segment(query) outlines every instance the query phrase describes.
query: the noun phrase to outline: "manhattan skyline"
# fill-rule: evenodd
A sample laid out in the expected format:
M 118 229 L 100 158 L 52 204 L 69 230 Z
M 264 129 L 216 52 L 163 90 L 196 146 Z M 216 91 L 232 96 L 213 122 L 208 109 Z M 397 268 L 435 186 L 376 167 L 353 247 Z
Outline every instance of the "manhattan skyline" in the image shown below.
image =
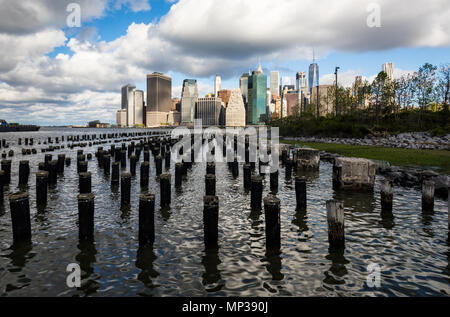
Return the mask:
M 129 83 L 146 92 L 146 74 L 161 72 L 172 78 L 172 97 L 180 98 L 184 79 L 188 78 L 197 79 L 199 96 L 214 92 L 214 77 L 221 75 L 223 89 L 239 88 L 239 78 L 243 73 L 257 69 L 259 60 L 265 74 L 269 75 L 271 71 L 279 71 L 284 84 L 295 84 L 296 72 L 307 72 L 313 58 L 313 50 L 320 69 L 320 84 L 332 84 L 334 80 L 334 68 L 340 66 L 339 84 L 346 86 L 353 82 L 357 74 L 370 81 L 380 71 L 382 63 L 391 62 L 395 64 L 394 77 L 416 70 L 426 62 L 438 65 L 447 62 L 450 55 L 450 38 L 446 32 L 450 27 L 450 6 L 447 1 L 434 0 L 429 2 L 425 11 L 421 1 L 408 1 L 406 8 L 404 1 L 388 2 L 380 0 L 381 16 L 381 28 L 369 28 L 366 23 L 370 1 L 345 1 L 335 5 L 330 1 L 257 1 L 162 1 L 131 0 L 127 1 L 78 1 L 82 12 L 81 27 L 75 28 L 66 26 L 67 5 L 73 1 L 34 1 L 35 6 L 28 8 L 23 4 L 7 0 L 1 0 L 0 41 L 5 48 L 0 57 L 0 118 L 13 122 L 48 125 L 84 124 L 88 121 L 97 119 L 103 122 L 115 122 L 115 113 L 121 102 L 120 87 Z M 212 15 L 216 19 L 204 19 Z

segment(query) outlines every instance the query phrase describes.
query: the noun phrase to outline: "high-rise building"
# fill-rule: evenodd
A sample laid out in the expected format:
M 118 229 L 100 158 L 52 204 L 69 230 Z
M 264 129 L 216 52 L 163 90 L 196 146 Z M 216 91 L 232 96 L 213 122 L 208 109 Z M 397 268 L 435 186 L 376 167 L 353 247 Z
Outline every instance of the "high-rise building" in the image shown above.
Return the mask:
M 196 105 L 195 119 L 202 119 L 202 126 L 213 126 L 224 125 L 223 121 L 225 116 L 224 113 L 225 110 L 221 99 L 217 97 L 209 97 L 205 98 L 198 98 Z
M 242 94 L 240 89 L 233 89 L 231 93 L 230 99 L 228 105 L 226 109 L 226 127 L 245 127 L 246 123 L 246 115 L 244 103 Z
M 392 81 L 394 80 L 394 63 L 390 62 L 391 63 L 384 63 L 382 66 L 382 71 L 386 73 L 387 74 L 387 78 Z
M 121 90 L 122 94 L 122 104 L 121 109 L 127 110 L 129 103 L 129 99 L 131 98 L 131 94 L 136 88 L 137 87 L 130 84 L 127 85 L 123 86 Z
M 167 113 L 171 111 L 172 103 L 172 81 L 170 77 L 165 76 L 160 73 L 156 72 L 150 75 L 147 75 L 147 112 L 163 112 Z
M 116 116 L 117 126 L 123 128 L 127 126 L 127 113 L 126 109 L 120 109 L 119 111 L 118 109 Z
M 271 71 L 270 76 L 270 91 L 271 95 L 276 94 L 276 96 L 279 96 L 280 92 L 279 93 L 280 79 L 280 75 L 278 71 Z
M 307 88 L 308 86 L 307 80 L 306 77 L 306 73 L 304 72 L 298 72 L 296 75 L 296 89 L 297 91 L 301 91 L 303 88 Z
M 317 63 L 313 62 L 309 67 L 309 87 L 310 93 L 312 92 L 313 88 L 319 86 L 319 67 Z
M 230 90 L 223 89 L 218 92 L 218 98 L 220 98 L 224 104 L 225 108 L 226 108 L 229 102 L 232 92 L 231 90 Z
M 260 124 L 266 122 L 266 102 L 267 80 L 267 76 L 263 74 L 263 70 L 260 64 L 256 71 L 253 71 L 251 76 L 249 76 L 248 83 L 248 96 L 247 119 L 247 124 Z
M 248 83 L 249 73 L 244 73 L 240 78 L 240 88 L 242 95 L 244 99 L 244 105 L 248 100 Z
M 198 88 L 197 81 L 192 79 L 186 79 L 183 83 L 182 95 L 181 104 L 181 122 L 184 124 L 194 123 L 195 115 L 195 104 L 198 98 Z
M 135 90 L 133 91 L 134 101 L 134 121 L 132 126 L 137 125 L 143 125 L 145 124 L 144 117 L 144 92 L 141 90 Z
M 218 75 L 217 74 L 215 78 L 214 91 L 215 97 L 218 97 L 218 93 L 221 89 L 221 77 Z

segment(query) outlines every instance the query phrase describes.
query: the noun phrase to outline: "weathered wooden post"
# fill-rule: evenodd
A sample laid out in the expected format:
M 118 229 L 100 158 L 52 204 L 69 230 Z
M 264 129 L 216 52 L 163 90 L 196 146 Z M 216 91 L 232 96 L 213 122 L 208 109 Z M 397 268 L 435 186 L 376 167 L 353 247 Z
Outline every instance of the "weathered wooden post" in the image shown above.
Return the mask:
M 36 205 L 39 206 L 45 206 L 47 203 L 47 195 L 48 179 L 49 173 L 46 171 L 41 171 L 36 173 Z
M 218 247 L 218 227 L 219 205 L 219 201 L 218 197 L 214 196 L 205 196 L 204 199 L 203 220 L 204 228 L 204 241 L 206 250 L 217 249 Z
M 176 163 L 175 166 L 175 187 L 178 188 L 182 186 L 183 167 L 183 164 L 181 163 Z
M 205 177 L 205 190 L 206 196 L 215 196 L 216 194 L 216 176 L 212 174 L 207 174 Z
M 433 212 L 434 210 L 434 202 L 435 186 L 433 182 L 431 181 L 424 181 L 422 187 L 422 211 L 425 212 Z
M 71 159 L 72 158 L 68 157 L 65 159 L 65 163 L 66 167 L 69 167 L 71 164 Z
M 144 150 L 144 161 L 150 162 L 148 161 L 150 161 L 150 152 L 148 150 Z
M 270 173 L 270 190 L 273 192 L 277 192 L 278 190 L 278 182 L 279 174 L 278 169 L 277 171 Z
M 77 173 L 81 173 L 89 171 L 88 170 L 88 162 L 86 161 L 79 161 L 77 164 Z
M 251 179 L 251 209 L 254 210 L 261 210 L 262 200 L 262 196 L 263 188 L 262 184 L 263 180 L 263 177 L 259 175 L 253 175 Z
M 140 166 L 140 183 L 141 187 L 147 187 L 149 183 L 149 177 L 150 169 L 150 165 L 148 161 L 144 161 Z
M 94 199 L 95 197 L 93 193 L 89 193 L 83 194 L 78 195 L 78 214 L 79 236 L 79 240 L 85 240 L 92 241 L 94 238 L 94 209 L 95 211 Z
M 166 208 L 170 207 L 171 201 L 171 183 L 170 185 L 171 175 L 169 174 L 161 174 L 160 177 L 160 204 L 162 208 Z
M 251 168 L 250 164 L 246 163 L 243 166 L 243 177 L 244 189 L 246 190 L 250 190 L 251 188 Z
M 57 172 L 60 174 L 64 173 L 64 165 L 65 161 L 66 157 L 65 159 L 65 154 L 59 154 L 58 157 L 58 165 Z
M 27 192 L 20 192 L 20 193 L 9 194 L 10 210 L 12 223 L 13 239 L 13 243 L 22 242 L 31 242 L 31 222 L 30 217 L 29 196 Z
M 307 210 L 307 192 L 306 181 L 305 177 L 296 177 L 295 180 L 296 201 L 297 205 L 297 212 L 305 213 Z
M 103 164 L 104 174 L 106 175 L 110 175 L 111 173 L 111 155 L 108 154 L 103 156 Z
M 112 186 L 117 185 L 119 184 L 120 180 L 120 162 L 113 162 L 112 165 L 111 183 Z
M 269 195 L 264 198 L 265 221 L 266 243 L 266 251 L 275 251 L 280 250 L 281 246 L 281 239 L 280 216 L 280 200 L 273 195 Z
M 330 200 L 326 202 L 327 211 L 328 233 L 329 245 L 333 248 L 341 248 L 345 247 L 345 238 L 344 215 L 344 206 L 343 202 L 334 200 Z
M 139 206 L 139 242 L 140 246 L 149 245 L 153 244 L 155 239 L 154 218 L 155 200 L 155 196 L 146 192 L 145 194 L 140 195 Z
M 208 174 L 215 175 L 216 169 L 216 164 L 213 162 L 208 162 L 207 165 L 206 174 Z
M 387 179 L 383 179 L 381 182 L 381 206 L 382 214 L 387 215 L 392 214 L 393 202 L 393 182 Z
M 29 176 L 30 172 L 29 161 L 20 161 L 19 166 L 19 186 L 26 186 L 28 183 Z
M 80 173 L 79 176 L 79 192 L 80 194 L 84 194 L 91 193 L 92 189 L 91 180 L 91 174 L 90 172 L 86 172 L 84 173 Z
M 135 155 L 131 155 L 130 158 L 130 172 L 132 176 L 135 176 L 136 174 L 136 161 L 137 159 Z
M 126 206 L 130 205 L 131 182 L 131 174 L 127 172 L 123 172 L 121 176 L 121 204 L 122 206 Z
M 11 182 L 11 160 L 2 160 L 1 163 L 1 169 L 4 171 L 3 182 L 4 185 L 9 185 Z
M 120 157 L 121 163 L 121 167 L 122 169 L 126 169 L 126 167 L 127 155 L 126 150 L 122 150 L 121 153 Z
M 170 169 L 171 157 L 171 153 L 172 152 L 169 151 L 165 152 L 165 169 L 168 170 Z
M 239 176 L 239 164 L 237 160 L 237 159 L 236 157 L 232 163 L 232 172 L 233 178 L 238 178 Z
M 58 161 L 54 160 L 51 160 L 48 167 L 49 168 L 48 172 L 49 172 L 48 184 L 52 186 L 56 186 L 57 184 L 57 167 Z
M 288 158 L 285 163 L 286 170 L 285 171 L 285 178 L 289 180 L 292 176 L 292 170 L 293 164 L 292 159 Z
M 158 155 L 158 156 L 155 157 L 156 172 L 156 176 L 158 176 L 162 174 L 162 157 Z

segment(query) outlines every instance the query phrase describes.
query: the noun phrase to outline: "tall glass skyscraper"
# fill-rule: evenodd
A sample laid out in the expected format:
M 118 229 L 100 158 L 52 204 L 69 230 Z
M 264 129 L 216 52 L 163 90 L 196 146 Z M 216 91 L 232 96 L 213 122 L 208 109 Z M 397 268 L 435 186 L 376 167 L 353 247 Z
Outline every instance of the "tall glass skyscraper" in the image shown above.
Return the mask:
M 193 123 L 195 118 L 195 105 L 198 99 L 198 91 L 197 80 L 191 79 L 186 79 L 183 83 L 182 97 L 181 102 L 181 122 L 185 124 Z
M 252 72 L 252 76 L 249 76 L 248 83 L 248 98 L 247 121 L 248 124 L 259 124 L 266 121 L 266 109 L 267 87 L 267 76 L 263 74 L 264 73 L 260 65 L 257 70 Z
M 315 87 L 319 86 L 319 67 L 317 63 L 312 63 L 309 67 L 309 85 L 310 93 L 312 93 L 312 91 L 313 87 Z

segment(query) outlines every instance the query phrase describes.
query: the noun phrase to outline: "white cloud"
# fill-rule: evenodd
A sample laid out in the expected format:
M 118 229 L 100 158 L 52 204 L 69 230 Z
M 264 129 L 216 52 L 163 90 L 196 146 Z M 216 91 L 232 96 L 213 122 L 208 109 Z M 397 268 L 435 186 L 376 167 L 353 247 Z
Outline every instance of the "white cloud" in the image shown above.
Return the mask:
M 366 26 L 367 6 L 372 0 L 353 1 L 349 0 L 278 0 L 181 0 L 173 4 L 169 13 L 156 24 L 131 24 L 125 35 L 109 42 L 86 42 L 96 36 L 94 28 L 68 41 L 60 28 L 65 26 L 67 1 L 37 0 L 22 1 L 0 0 L 0 45 L 2 49 L 0 59 L 0 115 L 6 115 L 10 109 L 16 109 L 17 114 L 28 106 L 37 122 L 54 114 L 54 121 L 71 121 L 95 119 L 114 121 L 115 111 L 120 105 L 120 87 L 125 83 L 141 82 L 147 73 L 154 71 L 181 73 L 194 78 L 207 78 L 219 72 L 224 79 L 238 75 L 259 59 L 272 62 L 310 59 L 312 46 L 322 56 L 331 51 L 369 51 L 405 47 L 428 46 L 434 47 L 450 45 L 450 7 L 447 0 L 432 0 L 424 4 L 422 0 L 379 1 L 382 9 L 382 28 L 370 28 Z M 127 6 L 133 11 L 147 11 L 152 8 L 147 0 L 81 0 L 83 21 L 103 16 L 113 6 Z M 344 85 L 350 85 L 359 71 L 350 70 L 339 73 L 339 82 Z M 53 58 L 45 55 L 62 45 L 71 50 L 71 54 L 60 54 Z M 200 95 L 212 92 L 212 86 L 199 82 Z M 334 83 L 334 74 L 321 77 L 321 83 Z M 174 87 L 174 95 L 181 95 L 181 87 Z M 24 111 L 24 118 L 31 118 L 30 114 Z M 396 70 L 396 75 L 404 71 Z

